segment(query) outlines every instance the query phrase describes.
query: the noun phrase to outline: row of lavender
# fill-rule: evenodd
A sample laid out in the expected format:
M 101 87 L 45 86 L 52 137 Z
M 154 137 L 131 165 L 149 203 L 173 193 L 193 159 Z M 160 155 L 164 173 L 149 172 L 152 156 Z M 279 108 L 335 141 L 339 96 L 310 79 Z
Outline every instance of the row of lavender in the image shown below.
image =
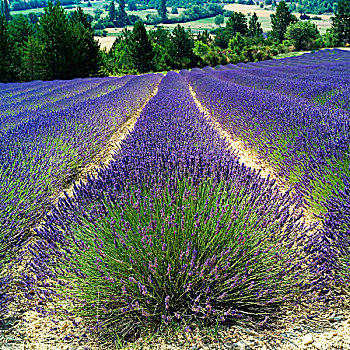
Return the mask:
M 84 87 L 81 80 L 79 91 L 86 91 L 81 94 L 77 92 L 75 84 L 57 82 L 60 96 L 66 95 L 68 103 L 78 102 L 66 108 L 66 101 L 58 100 L 57 105 L 52 105 L 53 112 L 43 113 L 42 109 L 37 109 L 23 114 L 31 118 L 21 118 L 22 114 L 17 114 L 16 104 L 14 117 L 20 119 L 14 126 L 0 133 L 0 199 L 0 252 L 1 276 L 4 272 L 8 261 L 13 259 L 17 250 L 21 247 L 29 233 L 29 229 L 38 223 L 56 195 L 79 173 L 79 169 L 85 165 L 106 143 L 113 132 L 142 106 L 160 81 L 161 76 L 152 74 L 139 77 L 130 77 L 107 79 L 98 83 L 87 80 Z M 7 277 L 0 285 L 0 299 L 5 295 Z M 33 96 L 26 98 L 24 92 L 22 101 L 32 100 Z M 26 84 L 17 84 L 26 90 Z
M 226 143 L 198 109 L 192 97 L 186 79 L 171 71 L 160 83 L 158 92 L 145 107 L 132 132 L 126 139 L 113 162 L 85 184 L 76 185 L 74 197 L 61 199 L 38 231 L 40 240 L 31 245 L 32 257 L 25 282 L 26 289 L 35 290 L 40 302 L 37 310 L 46 315 L 72 313 L 96 318 L 99 327 L 108 332 L 116 332 L 119 337 L 136 334 L 143 326 L 157 327 L 174 322 L 188 324 L 192 318 L 214 321 L 244 317 L 258 317 L 263 324 L 282 301 L 300 296 L 314 296 L 314 290 L 324 291 L 328 286 L 322 263 L 330 258 L 327 251 L 314 255 L 310 229 L 301 224 L 298 213 L 301 203 L 299 196 L 292 198 L 289 193 L 280 194 L 273 182 L 241 164 L 228 148 Z M 53 311 L 51 300 L 61 300 Z M 336 257 L 333 257 L 333 268 L 337 267 Z
M 7 96 L 0 99 L 0 132 L 4 133 L 9 129 L 21 123 L 25 123 L 29 120 L 34 118 L 39 114 L 46 114 L 50 112 L 58 111 L 88 100 L 97 98 L 107 94 L 118 88 L 120 88 L 130 80 L 132 76 L 125 76 L 121 79 L 113 78 L 76 79 L 71 81 L 41 82 L 38 89 L 34 88 L 29 89 L 25 84 L 17 84 L 21 86 L 16 96 L 12 92 Z
M 297 59 L 288 59 L 286 66 L 275 62 L 226 69 L 183 72 L 193 87 L 199 100 L 231 135 L 242 140 L 274 168 L 276 172 L 295 186 L 297 190 L 317 212 L 324 215 L 325 230 L 330 242 L 338 242 L 338 250 L 343 257 L 345 264 L 349 264 L 350 210 L 350 118 L 348 109 L 350 80 L 350 52 L 330 52 L 310 54 Z M 315 103 L 315 97 L 318 102 L 321 94 L 323 98 L 322 105 Z M 267 91 L 265 82 L 270 79 L 271 85 Z M 304 92 L 306 99 L 299 96 L 298 90 Z M 344 272 L 349 282 L 349 267 Z M 290 77 L 281 82 L 283 76 Z M 325 82 L 325 77 L 332 82 Z
M 305 98 L 314 100 L 319 103 L 326 103 L 330 106 L 339 106 L 348 108 L 349 98 L 350 70 L 349 68 L 350 64 L 349 53 L 344 51 L 326 52 L 305 55 L 291 59 L 278 60 L 270 62 L 266 61 L 259 63 L 242 64 L 234 65 L 230 64 L 224 67 L 220 67 L 216 70 L 210 67 L 206 67 L 202 70 L 217 78 L 244 86 L 274 91 L 287 95 L 294 95 Z M 316 56 L 318 63 L 313 63 Z

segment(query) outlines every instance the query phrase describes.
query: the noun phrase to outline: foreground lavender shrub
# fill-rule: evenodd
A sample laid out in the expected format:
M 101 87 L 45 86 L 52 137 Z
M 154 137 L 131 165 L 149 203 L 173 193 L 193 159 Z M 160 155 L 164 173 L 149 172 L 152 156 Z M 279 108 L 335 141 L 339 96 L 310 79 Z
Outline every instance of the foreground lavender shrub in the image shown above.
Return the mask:
M 44 302 L 55 297 L 74 302 L 74 313 L 94 317 L 105 331 L 121 330 L 124 336 L 134 334 L 135 330 L 144 325 L 158 326 L 177 321 L 188 321 L 195 317 L 214 321 L 246 316 L 259 317 L 263 322 L 287 298 L 292 300 L 316 286 L 321 287 L 318 280 L 310 277 L 307 270 L 308 259 L 303 247 L 307 231 L 298 221 L 299 198 L 291 199 L 289 193 L 279 194 L 274 183 L 238 163 L 236 157 L 227 150 L 227 145 L 196 107 L 184 78 L 175 73 L 169 73 L 160 84 L 158 93 L 145 108 L 133 131 L 126 140 L 110 167 L 102 170 L 97 178 L 75 187 L 75 197 L 61 200 L 38 233 L 41 239 L 30 247 L 33 257 L 26 285 L 36 289 L 38 295 Z M 63 313 L 68 309 L 58 307 L 55 312 Z M 44 315 L 51 312 L 43 307 Z

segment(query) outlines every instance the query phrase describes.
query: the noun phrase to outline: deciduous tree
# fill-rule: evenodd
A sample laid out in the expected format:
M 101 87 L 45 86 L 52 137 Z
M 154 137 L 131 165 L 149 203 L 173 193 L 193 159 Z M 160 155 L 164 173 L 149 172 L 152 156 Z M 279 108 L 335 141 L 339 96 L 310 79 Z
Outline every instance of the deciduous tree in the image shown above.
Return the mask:
M 224 23 L 224 16 L 220 14 L 216 16 L 215 19 L 215 25 L 220 25 Z
M 297 50 L 307 49 L 311 47 L 313 42 L 321 36 L 316 25 L 308 21 L 298 21 L 298 22 L 291 24 L 287 27 L 287 30 L 285 35 L 288 40 L 290 40 Z

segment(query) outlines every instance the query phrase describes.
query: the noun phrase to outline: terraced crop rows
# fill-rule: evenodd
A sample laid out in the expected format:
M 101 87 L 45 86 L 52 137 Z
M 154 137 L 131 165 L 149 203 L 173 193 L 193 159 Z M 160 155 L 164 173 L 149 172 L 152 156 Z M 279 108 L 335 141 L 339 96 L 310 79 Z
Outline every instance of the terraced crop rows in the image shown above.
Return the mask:
M 251 319 L 260 324 L 266 323 L 285 304 L 333 300 L 338 297 L 334 286 L 349 290 L 350 176 L 349 110 L 350 54 L 339 50 L 332 50 L 275 61 L 168 73 L 165 77 L 154 74 L 136 77 L 77 80 L 69 82 L 38 82 L 1 86 L 0 98 L 2 131 L 1 141 L 1 259 L 0 307 L 4 320 L 17 302 L 27 303 L 43 316 L 67 319 L 78 317 L 91 327 L 109 338 L 132 339 L 146 330 L 178 324 L 185 328 L 195 320 L 211 323 Z M 54 198 L 69 185 L 106 145 L 114 132 L 133 117 L 157 87 L 157 92 L 142 109 L 133 129 L 122 142 L 112 161 L 82 183 L 75 183 L 73 196 L 62 197 L 53 206 Z M 247 167 L 221 135 L 224 129 L 229 138 L 245 145 L 240 151 L 249 150 L 265 164 L 279 181 L 261 176 L 260 169 Z M 305 210 L 316 214 L 312 220 L 305 220 Z M 29 232 L 41 220 L 34 239 Z M 203 114 L 201 105 L 208 111 L 215 124 Z M 51 98 L 34 104 L 35 96 Z M 291 190 L 280 191 L 280 183 Z

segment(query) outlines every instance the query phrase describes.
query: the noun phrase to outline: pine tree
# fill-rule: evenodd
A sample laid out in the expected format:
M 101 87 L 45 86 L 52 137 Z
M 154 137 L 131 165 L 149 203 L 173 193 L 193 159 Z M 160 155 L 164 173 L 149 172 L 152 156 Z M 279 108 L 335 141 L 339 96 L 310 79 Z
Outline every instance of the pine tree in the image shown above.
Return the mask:
M 171 40 L 171 44 L 170 53 L 173 60 L 173 67 L 180 69 L 183 68 L 193 66 L 195 63 L 195 56 L 193 52 L 194 46 L 194 40 L 192 35 L 190 31 L 186 31 L 181 25 L 177 25 L 172 33 Z
M 167 11 L 166 4 L 166 0 L 158 0 L 157 9 L 157 10 L 159 17 L 163 20 L 167 18 Z
M 0 13 L 0 82 L 8 82 L 12 81 L 11 70 L 11 52 L 12 50 L 8 32 L 8 23 L 4 14 Z
M 246 16 L 243 13 L 239 12 L 233 12 L 230 17 L 227 21 L 226 23 L 226 27 L 225 31 L 230 40 L 236 33 L 240 33 L 244 36 L 246 35 L 248 31 L 247 20 Z
M 43 60 L 45 65 L 46 79 L 50 80 L 55 79 L 69 79 L 72 77 L 73 73 L 70 66 L 72 59 L 72 54 L 74 49 L 71 43 L 71 31 L 70 33 L 68 22 L 65 11 L 58 1 L 55 5 L 49 0 L 48 6 L 44 8 L 44 12 L 39 21 L 39 37 L 44 46 L 43 53 Z
M 147 72 L 151 70 L 151 64 L 154 54 L 152 50 L 152 45 L 148 38 L 146 30 L 142 22 L 141 21 L 137 21 L 134 26 L 129 43 L 130 56 L 132 63 L 134 69 L 141 73 Z
M 339 44 L 345 44 L 350 43 L 350 0 L 341 0 L 338 4 L 337 9 L 333 17 L 331 17 L 332 23 L 332 29 L 337 39 Z
M 10 17 L 10 12 L 8 0 L 5 0 L 1 1 L 1 15 L 2 13 L 5 17 L 5 19 L 8 23 L 10 21 L 11 15 Z
M 8 29 L 9 37 L 11 41 L 13 46 L 13 50 L 12 61 L 16 75 L 20 81 L 27 80 L 25 70 L 23 67 L 23 62 L 24 52 L 30 35 L 34 34 L 34 28 L 32 24 L 26 16 L 21 14 L 14 17 L 9 24 Z
M 76 11 L 72 12 L 70 19 L 70 26 L 72 33 L 72 43 L 74 48 L 71 68 L 74 74 L 74 77 L 86 77 L 97 74 L 100 68 L 101 60 L 100 51 L 98 42 L 94 38 L 94 32 L 91 26 L 91 22 L 89 21 L 87 16 L 79 6 Z
M 109 20 L 112 21 L 114 21 L 116 17 L 116 14 L 115 5 L 114 1 L 112 1 L 109 6 L 108 11 Z
M 118 0 L 118 4 L 119 6 L 117 14 L 117 16 L 120 20 L 124 20 L 127 16 L 127 14 L 125 10 L 125 0 Z
M 286 5 L 285 1 L 280 1 L 276 9 L 276 13 L 270 15 L 271 19 L 272 31 L 272 35 L 274 39 L 280 42 L 282 42 L 285 38 L 285 34 L 288 26 L 292 23 L 293 23 L 297 22 L 297 18 L 293 15 L 291 13 L 289 10 L 288 6 Z
M 262 35 L 263 31 L 261 27 L 261 23 L 258 21 L 258 17 L 255 12 L 254 12 L 252 16 L 249 20 L 248 27 L 248 36 L 253 37 L 258 37 Z
M 45 73 L 45 64 L 43 60 L 44 54 L 44 47 L 37 36 L 30 36 L 29 37 L 24 49 L 22 65 L 23 69 L 22 77 L 23 75 L 23 80 L 27 81 L 38 80 L 43 80 L 46 78 Z

